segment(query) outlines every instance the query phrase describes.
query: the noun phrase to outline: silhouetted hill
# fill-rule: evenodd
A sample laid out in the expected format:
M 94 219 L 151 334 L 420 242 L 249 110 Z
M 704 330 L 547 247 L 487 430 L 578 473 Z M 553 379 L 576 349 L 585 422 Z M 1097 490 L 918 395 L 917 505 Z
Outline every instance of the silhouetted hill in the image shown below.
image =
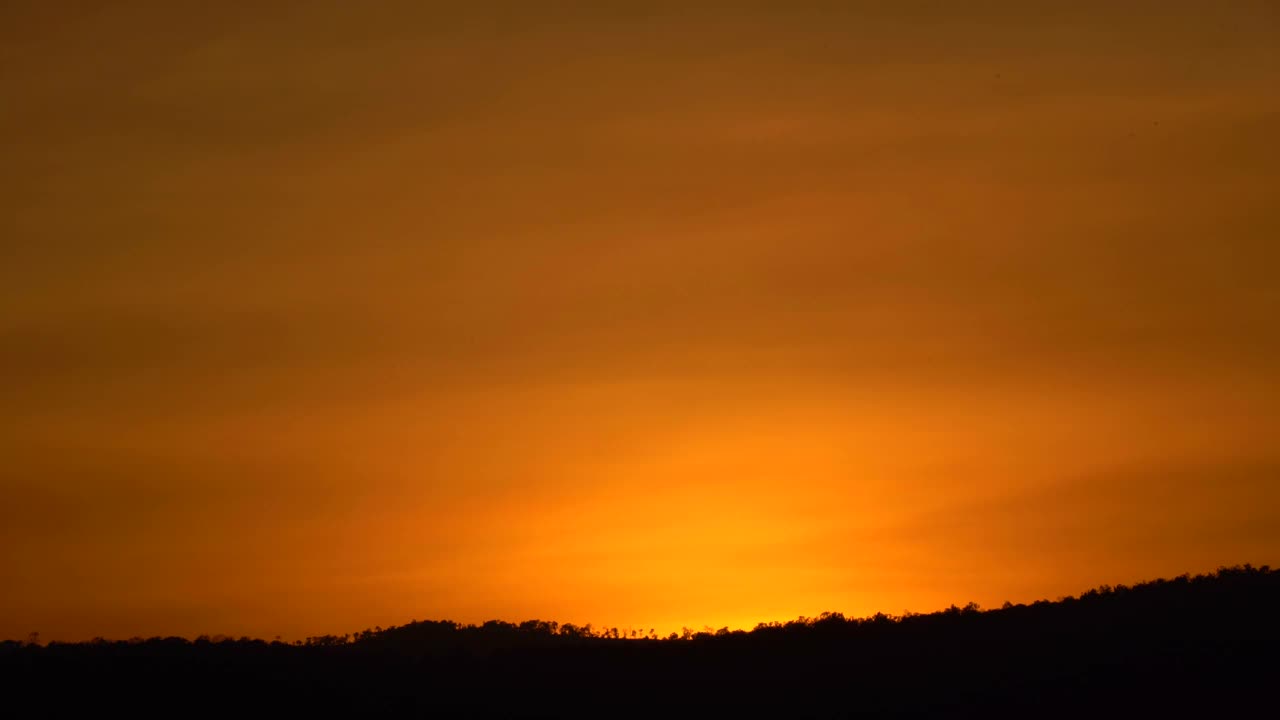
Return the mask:
M 567 716 L 768 714 L 782 716 L 1043 716 L 1170 717 L 1255 713 L 1275 717 L 1280 677 L 1280 572 L 1245 565 L 1206 575 L 1095 589 L 1076 597 L 983 611 L 972 605 L 933 613 L 851 619 L 836 613 L 759 626 L 750 632 L 687 633 L 667 638 L 622 637 L 622 632 L 536 621 L 514 624 L 492 621 L 479 626 L 425 621 L 344 636 L 324 636 L 293 644 L 256 640 L 157 638 L 39 646 L 10 641 L 0 644 L 0 662 L 7 707 L 44 716 L 124 712 L 173 715 L 209 712 L 244 714 L 432 716 L 436 715 Z

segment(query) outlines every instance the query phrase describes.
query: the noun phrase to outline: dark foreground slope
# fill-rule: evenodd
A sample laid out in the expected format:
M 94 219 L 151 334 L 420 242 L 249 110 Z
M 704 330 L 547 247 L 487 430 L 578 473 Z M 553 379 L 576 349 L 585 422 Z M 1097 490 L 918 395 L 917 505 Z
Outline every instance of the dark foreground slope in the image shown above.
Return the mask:
M 1209 575 L 1094 590 L 1075 598 L 981 611 L 972 606 L 926 615 L 848 619 L 836 614 L 759 627 L 750 633 L 724 631 L 674 639 L 620 639 L 588 629 L 537 622 L 472 626 L 428 622 L 293 645 L 252 640 L 188 641 L 178 638 L 38 646 L 9 642 L 0 647 L 4 707 L 34 716 L 141 714 L 175 716 L 212 712 L 240 715 L 540 716 L 697 715 L 860 716 L 1174 717 L 1239 715 L 1280 717 L 1280 572 L 1244 566 Z

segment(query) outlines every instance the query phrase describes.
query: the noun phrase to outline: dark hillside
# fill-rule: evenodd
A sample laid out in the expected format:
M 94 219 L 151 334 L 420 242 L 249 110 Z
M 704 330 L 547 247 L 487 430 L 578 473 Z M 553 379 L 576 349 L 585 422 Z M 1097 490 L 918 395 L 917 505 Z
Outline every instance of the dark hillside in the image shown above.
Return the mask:
M 851 619 L 835 613 L 760 626 L 751 632 L 702 633 L 664 639 L 620 637 L 623 633 L 534 621 L 463 626 L 447 622 L 420 622 L 343 637 L 325 636 L 299 644 L 176 638 L 36 646 L 10 641 L 0 647 L 7 706 L 43 715 L 133 713 L 180 715 L 203 711 L 298 716 L 321 714 L 592 716 L 766 714 L 784 716 L 1042 716 L 1169 717 L 1279 712 L 1280 668 L 1280 571 L 1243 566 L 1206 575 L 1092 590 L 1076 597 L 983 611 L 971 606 L 931 614 Z

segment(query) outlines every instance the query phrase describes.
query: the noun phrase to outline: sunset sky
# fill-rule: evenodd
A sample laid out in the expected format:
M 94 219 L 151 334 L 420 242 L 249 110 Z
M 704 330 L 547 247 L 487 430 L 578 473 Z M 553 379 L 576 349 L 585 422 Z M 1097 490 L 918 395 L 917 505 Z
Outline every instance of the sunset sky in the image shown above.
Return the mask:
M 1235 563 L 1280 564 L 1280 6 L 1273 0 L 1006 2 L 223 2 L 18 0 L 0 4 L 0 638 L 77 639 L 202 633 L 290 638 L 426 619 L 543 619 L 633 628 L 735 627 L 835 610 L 855 615 L 1027 601 Z

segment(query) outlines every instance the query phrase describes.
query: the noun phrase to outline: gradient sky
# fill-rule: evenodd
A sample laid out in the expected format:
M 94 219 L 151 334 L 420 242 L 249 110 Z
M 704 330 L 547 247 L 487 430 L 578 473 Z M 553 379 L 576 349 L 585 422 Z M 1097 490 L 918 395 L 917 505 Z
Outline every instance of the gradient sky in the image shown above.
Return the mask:
M 542 619 L 661 629 L 752 624 L 837 609 L 853 615 L 1051 598 L 1096 586 L 1280 558 L 1280 7 L 1274 2 L 477 2 L 4 2 L 0 24 L 0 637 L 60 639 L 213 633 L 295 637 L 424 619 Z

